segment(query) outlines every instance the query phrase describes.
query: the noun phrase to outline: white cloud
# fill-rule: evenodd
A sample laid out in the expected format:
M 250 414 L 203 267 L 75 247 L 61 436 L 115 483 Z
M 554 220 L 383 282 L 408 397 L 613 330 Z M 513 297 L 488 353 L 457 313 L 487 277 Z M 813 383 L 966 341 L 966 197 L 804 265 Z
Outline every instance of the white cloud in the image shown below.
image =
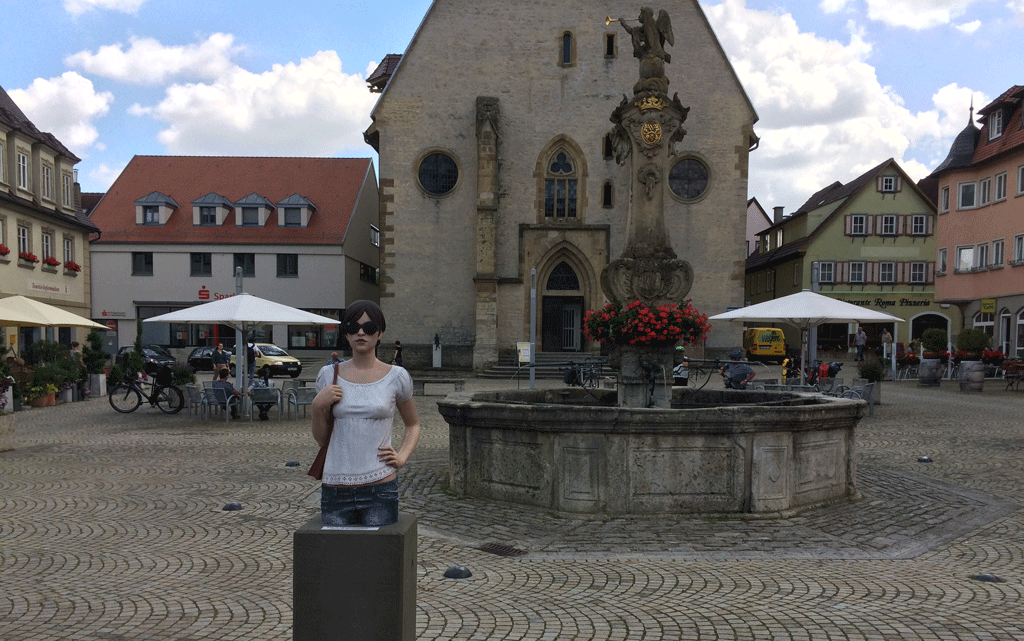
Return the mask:
M 80 182 L 87 183 L 92 186 L 91 188 L 97 191 L 106 191 L 123 171 L 125 164 L 113 169 L 105 163 L 101 163 L 97 166 L 94 166 L 87 172 L 86 179 Z
M 750 157 L 749 194 L 767 206 L 784 205 L 789 212 L 800 206 L 810 194 L 837 180 L 845 183 L 892 156 L 906 169 L 918 172 L 933 158 L 913 159 L 917 149 L 932 146 L 932 154 L 945 154 L 951 141 L 942 137 L 956 135 L 966 124 L 971 90 L 952 86 L 941 89 L 934 98 L 935 109 L 912 114 L 894 89 L 880 84 L 873 66 L 868 62 L 873 48 L 854 23 L 847 24 L 848 42 L 841 42 L 800 31 L 792 16 L 747 9 L 744 0 L 724 0 L 718 5 L 703 7 L 761 120 L 754 126 L 762 142 Z
M 901 26 L 916 30 L 920 30 L 951 23 L 955 19 L 963 15 L 969 6 L 980 0 L 867 0 L 868 18 L 893 26 Z
M 966 34 L 972 34 L 980 28 L 981 24 L 981 20 L 975 20 L 970 22 L 961 24 L 955 26 L 955 28 L 962 32 Z
M 820 8 L 826 13 L 834 13 L 843 10 L 848 3 L 848 0 L 822 0 L 819 4 Z
M 123 12 L 124 13 L 135 14 L 146 0 L 64 0 L 64 8 L 71 14 L 76 16 L 89 11 L 96 10 L 106 10 Z
M 17 89 L 8 92 L 13 100 L 39 129 L 53 134 L 74 153 L 80 155 L 91 147 L 102 149 L 103 145 L 97 144 L 98 132 L 93 122 L 107 113 L 115 97 L 109 92 L 97 92 L 91 81 L 75 72 L 69 71 L 58 77 L 47 79 L 37 78 L 25 90 Z
M 182 46 L 165 46 L 153 38 L 132 38 L 130 47 L 125 51 L 120 44 L 101 46 L 96 52 L 82 51 L 66 57 L 64 62 L 69 66 L 82 68 L 87 72 L 129 83 L 148 84 L 160 84 L 173 76 L 186 75 L 193 78 L 213 79 L 229 71 L 232 66 L 231 58 L 242 49 L 234 44 L 234 36 L 223 33 L 214 33 L 201 43 Z
M 169 87 L 163 100 L 155 106 L 133 105 L 128 111 L 134 115 L 151 117 L 169 125 L 159 133 L 159 140 L 172 154 L 281 155 L 329 155 L 346 148 L 363 149 L 362 131 L 369 125 L 369 112 L 378 97 L 367 90 L 363 75 L 343 73 L 340 59 L 334 51 L 322 51 L 296 64 L 276 65 L 269 71 L 257 75 L 236 66 L 211 83 L 176 84 Z

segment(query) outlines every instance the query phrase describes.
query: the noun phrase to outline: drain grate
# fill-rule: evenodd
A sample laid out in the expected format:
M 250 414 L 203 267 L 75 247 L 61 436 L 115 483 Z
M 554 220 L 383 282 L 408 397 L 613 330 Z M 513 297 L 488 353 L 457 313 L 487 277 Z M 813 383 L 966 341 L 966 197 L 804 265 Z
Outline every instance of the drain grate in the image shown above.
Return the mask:
M 516 557 L 525 555 L 528 552 L 510 546 L 493 543 L 487 543 L 476 548 L 482 551 L 493 554 L 506 557 Z

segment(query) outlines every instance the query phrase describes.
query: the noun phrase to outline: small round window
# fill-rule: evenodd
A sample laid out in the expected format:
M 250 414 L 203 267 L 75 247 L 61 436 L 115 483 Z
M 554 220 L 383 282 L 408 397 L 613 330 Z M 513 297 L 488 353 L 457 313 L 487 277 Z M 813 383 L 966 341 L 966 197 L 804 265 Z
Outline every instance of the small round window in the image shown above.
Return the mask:
M 436 152 L 428 155 L 421 161 L 418 172 L 418 177 L 421 187 L 430 194 L 440 196 L 447 194 L 455 187 L 459 174 L 457 165 L 453 159 L 447 154 Z
M 694 158 L 685 158 L 674 164 L 669 173 L 669 187 L 676 196 L 685 200 L 693 200 L 702 196 L 707 189 L 709 181 L 709 175 L 707 167 L 700 161 Z

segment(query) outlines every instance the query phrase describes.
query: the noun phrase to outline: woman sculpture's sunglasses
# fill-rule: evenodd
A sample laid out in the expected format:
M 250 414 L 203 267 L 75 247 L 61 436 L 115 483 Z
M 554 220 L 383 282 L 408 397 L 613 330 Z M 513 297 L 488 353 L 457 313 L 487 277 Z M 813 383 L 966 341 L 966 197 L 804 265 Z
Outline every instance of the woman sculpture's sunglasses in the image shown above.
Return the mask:
M 344 326 L 344 330 L 347 335 L 355 335 L 361 330 L 367 335 L 372 335 L 378 333 L 378 325 L 372 321 L 368 321 L 362 324 L 355 321 L 348 321 Z

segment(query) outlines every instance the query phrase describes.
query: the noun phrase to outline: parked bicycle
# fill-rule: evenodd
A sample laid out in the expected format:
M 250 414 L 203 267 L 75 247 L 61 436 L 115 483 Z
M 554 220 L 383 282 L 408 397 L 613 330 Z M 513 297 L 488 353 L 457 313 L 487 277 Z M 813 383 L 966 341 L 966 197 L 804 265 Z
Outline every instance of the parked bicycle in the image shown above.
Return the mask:
M 584 388 L 595 388 L 599 387 L 604 360 L 595 360 L 587 359 L 582 363 L 574 362 L 570 362 L 568 369 L 564 370 L 563 381 L 567 386 L 576 386 Z
M 144 401 L 168 414 L 175 414 L 184 407 L 184 396 L 180 388 L 173 385 L 173 375 L 169 366 L 147 362 L 143 369 L 152 381 L 147 381 L 131 372 L 126 372 L 126 382 L 114 387 L 109 391 L 108 398 L 110 405 L 117 411 L 123 413 L 133 413 Z

